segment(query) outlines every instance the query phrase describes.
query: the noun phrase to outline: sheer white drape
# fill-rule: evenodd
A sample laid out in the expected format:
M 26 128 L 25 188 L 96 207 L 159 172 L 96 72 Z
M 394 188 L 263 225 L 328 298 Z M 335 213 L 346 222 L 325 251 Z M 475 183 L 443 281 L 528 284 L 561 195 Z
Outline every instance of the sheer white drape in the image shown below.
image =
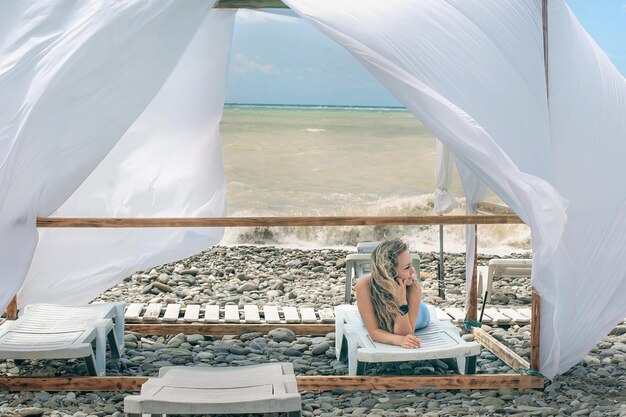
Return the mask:
M 19 304 L 37 301 L 86 301 L 135 269 L 181 258 L 220 240 L 221 230 L 131 229 L 42 229 L 39 244 L 35 221 L 36 216 L 137 217 L 223 215 L 225 202 L 223 172 L 220 159 L 218 130 L 234 12 L 210 14 L 213 2 L 204 0 L 144 2 L 91 1 L 8 1 L 0 15 L 0 127 L 0 248 L 1 307 L 5 306 L 21 286 L 37 248 Z
M 580 359 L 626 314 L 626 305 L 623 301 L 626 264 L 624 237 L 624 187 L 618 164 L 607 163 L 624 154 L 624 80 L 584 32 L 562 0 L 550 1 L 550 83 L 550 113 L 548 108 L 544 70 L 541 1 L 509 2 L 481 0 L 419 1 L 400 0 L 383 2 L 359 0 L 286 0 L 292 9 L 346 48 L 451 149 L 460 164 L 475 174 L 501 197 L 531 228 L 533 239 L 533 283 L 543 298 L 541 338 L 541 370 L 548 378 L 563 372 Z M 593 195 L 605 193 L 600 202 L 608 204 L 596 211 L 590 209 L 599 202 L 589 197 L 590 188 L 578 186 L 581 174 L 585 176 L 584 185 L 596 184 Z M 585 168 L 571 177 L 565 175 L 583 164 Z M 565 214 L 567 203 L 562 194 L 571 201 L 568 221 Z M 591 283 L 595 283 L 592 293 L 582 294 Z M 578 143 L 591 155 L 574 150 Z M 573 103 L 586 103 L 579 109 L 572 109 Z M 564 49 L 558 43 L 567 39 Z
M 437 215 L 442 215 L 458 207 L 458 203 L 449 191 L 453 179 L 454 167 L 454 159 L 450 152 L 441 141 L 437 140 L 436 147 L 435 180 L 436 184 L 434 204 L 434 210 Z

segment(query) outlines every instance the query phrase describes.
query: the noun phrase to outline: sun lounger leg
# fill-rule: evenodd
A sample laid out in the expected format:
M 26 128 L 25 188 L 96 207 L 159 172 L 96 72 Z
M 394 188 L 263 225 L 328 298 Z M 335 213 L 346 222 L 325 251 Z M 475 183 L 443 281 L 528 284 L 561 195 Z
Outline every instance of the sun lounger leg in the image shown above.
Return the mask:
M 115 330 L 114 328 L 116 342 L 115 357 L 119 358 L 124 352 L 124 303 L 115 303 Z M 110 345 L 113 346 L 113 344 Z
M 345 342 L 347 346 L 348 366 L 349 375 L 353 376 L 357 375 L 358 362 L 357 357 L 357 347 L 358 349 L 357 335 L 349 331 L 344 334 L 346 338 Z
M 464 355 L 461 355 L 456 357 L 457 367 L 460 374 L 465 374 L 466 372 L 466 359 Z
M 345 355 L 346 349 L 344 345 L 346 341 L 344 337 L 344 313 L 339 309 L 335 309 L 335 338 L 336 358 L 342 361 L 345 361 Z
M 97 376 L 104 376 L 106 373 L 106 340 L 107 342 L 106 328 L 107 320 L 99 320 L 96 324 L 96 331 L 97 335 L 95 341 L 96 347 L 94 351 L 96 370 Z

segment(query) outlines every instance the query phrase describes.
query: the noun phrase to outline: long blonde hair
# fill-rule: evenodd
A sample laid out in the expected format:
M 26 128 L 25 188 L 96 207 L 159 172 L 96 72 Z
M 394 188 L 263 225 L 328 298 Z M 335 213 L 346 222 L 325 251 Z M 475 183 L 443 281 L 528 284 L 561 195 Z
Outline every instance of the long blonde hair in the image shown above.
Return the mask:
M 393 327 L 395 319 L 401 314 L 401 312 L 395 298 L 397 283 L 396 281 L 398 261 L 397 259 L 400 254 L 408 250 L 408 246 L 398 238 L 380 243 L 372 253 L 372 267 L 370 291 L 375 316 L 379 328 L 386 330 L 393 333 Z

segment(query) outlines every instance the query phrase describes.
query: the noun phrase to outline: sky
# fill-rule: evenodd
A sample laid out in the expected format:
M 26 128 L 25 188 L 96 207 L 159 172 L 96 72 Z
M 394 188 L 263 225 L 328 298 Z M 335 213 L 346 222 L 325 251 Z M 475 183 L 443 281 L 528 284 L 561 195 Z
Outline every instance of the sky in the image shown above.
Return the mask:
M 263 104 L 336 105 L 361 106 L 402 106 L 399 102 L 345 50 L 320 32 L 301 19 L 287 16 L 244 10 L 240 10 L 237 15 L 234 30 L 226 102 L 231 103 Z M 626 0 L 567 0 L 568 4 L 583 26 L 610 58 L 622 75 L 626 75 Z

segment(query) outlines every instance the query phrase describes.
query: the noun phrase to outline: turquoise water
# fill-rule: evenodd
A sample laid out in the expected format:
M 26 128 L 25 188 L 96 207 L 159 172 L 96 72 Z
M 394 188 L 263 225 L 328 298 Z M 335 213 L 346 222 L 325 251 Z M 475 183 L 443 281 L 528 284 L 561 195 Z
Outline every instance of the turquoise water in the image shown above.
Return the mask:
M 228 216 L 259 216 L 432 215 L 435 184 L 435 136 L 404 108 L 365 108 L 226 105 L 221 125 L 222 148 L 228 191 Z M 262 243 L 320 247 L 353 246 L 357 241 L 399 236 L 409 240 L 417 250 L 434 250 L 438 248 L 438 227 L 355 227 L 243 229 L 227 229 L 226 243 Z M 483 243 L 497 252 L 529 249 L 529 234 L 525 226 L 483 226 Z M 447 250 L 464 251 L 464 227 L 448 227 L 446 236 Z M 463 203 L 462 191 L 458 177 L 453 180 L 452 193 Z

